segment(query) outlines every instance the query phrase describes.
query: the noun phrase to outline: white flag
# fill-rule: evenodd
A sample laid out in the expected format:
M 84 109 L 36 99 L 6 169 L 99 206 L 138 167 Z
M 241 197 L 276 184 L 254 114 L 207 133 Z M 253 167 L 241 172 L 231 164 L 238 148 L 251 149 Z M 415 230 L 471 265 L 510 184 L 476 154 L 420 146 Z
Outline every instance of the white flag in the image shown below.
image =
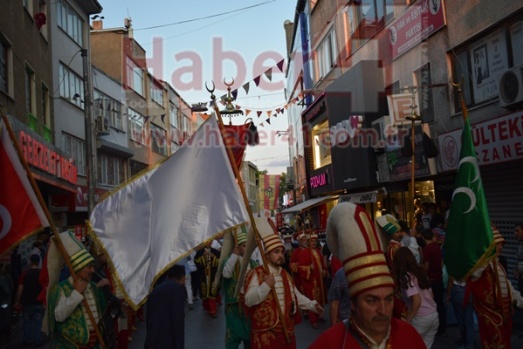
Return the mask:
M 109 255 L 118 278 L 121 282 L 130 304 L 135 308 L 145 300 L 156 277 L 192 249 L 222 232 L 230 228 L 248 221 L 248 217 L 239 188 L 236 182 L 216 120 L 212 116 L 179 150 L 159 166 L 120 189 L 95 206 L 90 218 L 90 224 L 96 236 Z

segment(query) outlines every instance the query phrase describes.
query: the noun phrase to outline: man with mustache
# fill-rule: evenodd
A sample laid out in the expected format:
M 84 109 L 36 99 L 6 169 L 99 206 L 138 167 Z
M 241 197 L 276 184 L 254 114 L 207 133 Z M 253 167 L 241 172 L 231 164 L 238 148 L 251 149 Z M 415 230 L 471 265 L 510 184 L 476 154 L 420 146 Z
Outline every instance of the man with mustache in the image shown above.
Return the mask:
M 53 286 L 53 281 L 57 279 L 59 267 L 62 263 L 61 257 L 53 240 L 49 251 L 48 260 L 49 279 L 48 314 L 49 327 L 55 336 L 55 342 L 53 348 L 67 349 L 72 348 L 78 349 L 91 348 L 100 348 L 95 329 L 103 315 L 106 306 L 105 299 L 95 283 L 91 281 L 94 271 L 94 258 L 69 231 L 60 234 L 60 238 L 70 258 L 72 267 L 77 277 L 76 281 L 71 277 Z M 82 302 L 85 298 L 96 323 L 91 322 L 85 307 Z
M 276 232 L 272 232 L 272 228 L 267 223 L 262 227 L 257 223 L 258 230 L 262 238 L 268 266 L 259 266 L 248 273 L 245 282 L 245 304 L 248 308 L 248 314 L 251 320 L 251 336 L 250 344 L 252 349 L 258 348 L 285 349 L 296 349 L 296 341 L 294 329 L 295 323 L 301 321 L 297 307 L 322 315 L 323 309 L 316 301 L 312 301 L 298 291 L 291 277 L 282 267 L 285 262 L 285 250 L 281 239 Z
M 350 318 L 331 327 L 317 338 L 309 348 L 316 349 L 353 349 L 358 348 L 379 349 L 383 348 L 392 349 L 402 348 L 417 349 L 425 349 L 426 347 L 421 337 L 415 329 L 407 322 L 392 317 L 394 305 L 394 283 L 387 264 L 381 245 L 381 240 L 377 233 L 371 219 L 363 208 L 352 203 L 345 202 L 337 205 L 330 213 L 327 225 L 327 242 L 332 252 L 343 262 L 351 298 L 351 311 Z

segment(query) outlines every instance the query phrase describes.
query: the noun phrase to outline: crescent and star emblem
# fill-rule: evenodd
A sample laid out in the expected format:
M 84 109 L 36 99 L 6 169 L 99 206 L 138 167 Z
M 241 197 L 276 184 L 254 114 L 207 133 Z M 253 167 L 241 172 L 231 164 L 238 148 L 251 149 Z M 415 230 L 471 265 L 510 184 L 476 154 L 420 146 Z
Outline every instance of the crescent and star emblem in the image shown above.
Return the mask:
M 0 222 L 2 222 L 2 229 L 0 232 L 0 239 L 3 239 L 7 234 L 10 230 L 12 225 L 12 219 L 10 214 L 8 210 L 5 206 L 1 205 L 0 206 Z
M 466 187 L 459 187 L 454 190 L 452 197 L 452 201 L 456 195 L 462 193 L 468 196 L 470 200 L 470 207 L 464 212 L 465 214 L 471 212 L 475 208 L 476 204 L 476 196 L 474 192 L 470 188 Z M 474 167 L 475 172 L 475 176 L 471 183 L 478 181 L 480 177 L 479 170 L 478 162 L 476 157 L 468 156 L 461 159 L 458 164 L 458 172 L 461 165 L 465 163 L 471 163 Z

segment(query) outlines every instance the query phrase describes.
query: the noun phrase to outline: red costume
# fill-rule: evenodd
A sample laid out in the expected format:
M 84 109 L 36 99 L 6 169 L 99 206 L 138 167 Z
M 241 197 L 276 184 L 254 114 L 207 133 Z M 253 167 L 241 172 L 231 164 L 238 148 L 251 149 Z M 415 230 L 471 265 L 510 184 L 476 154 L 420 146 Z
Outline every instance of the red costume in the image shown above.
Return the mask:
M 303 290 L 303 294 L 312 300 L 315 300 L 322 306 L 326 304 L 325 289 L 323 281 L 323 272 L 326 271 L 326 267 L 320 251 L 315 248 L 304 248 L 298 257 L 298 274 Z M 310 323 L 314 326 L 317 326 L 319 316 L 313 312 L 308 315 Z
M 349 349 L 366 348 L 359 343 L 362 342 L 370 348 L 370 344 L 366 336 L 352 323 L 348 327 L 346 322 L 341 322 L 322 333 L 312 344 L 308 349 Z M 391 321 L 390 333 L 386 347 L 388 349 L 402 349 L 406 348 L 413 349 L 426 349 L 426 346 L 422 339 L 415 329 L 409 323 L 393 318 Z
M 301 281 L 298 272 L 298 266 L 299 258 L 300 254 L 307 249 L 299 245 L 299 247 L 295 249 L 292 253 L 290 261 L 290 267 L 292 274 L 293 279 L 296 287 L 301 293 L 303 293 L 303 289 Z
M 286 271 L 282 269 L 281 274 L 283 282 L 284 294 L 284 312 L 283 317 L 284 325 L 280 320 L 277 307 L 279 306 L 278 301 L 274 299 L 272 291 L 270 292 L 263 302 L 248 308 L 248 313 L 251 320 L 251 348 L 291 349 L 296 349 L 296 343 L 294 329 L 294 325 L 300 321 L 299 314 L 295 309 L 298 303 L 294 291 L 294 285 L 291 277 Z M 245 287 L 247 289 L 254 275 L 256 275 L 260 286 L 263 282 L 265 274 L 264 267 L 259 266 L 249 272 L 246 278 Z M 287 333 L 287 339 L 284 332 L 284 327 Z
M 472 294 L 473 305 L 478 317 L 479 330 L 482 347 L 487 349 L 494 348 L 511 349 L 512 319 L 513 312 L 511 288 L 505 271 L 495 257 L 487 266 L 478 279 L 473 278 L 467 284 Z

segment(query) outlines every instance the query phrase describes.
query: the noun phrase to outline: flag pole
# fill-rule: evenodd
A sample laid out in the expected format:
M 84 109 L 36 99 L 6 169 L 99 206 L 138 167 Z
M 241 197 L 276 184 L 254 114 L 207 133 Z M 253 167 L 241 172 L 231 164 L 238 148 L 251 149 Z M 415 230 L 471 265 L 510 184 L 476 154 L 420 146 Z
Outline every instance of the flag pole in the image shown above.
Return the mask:
M 59 235 L 51 215 L 43 198 L 32 173 L 20 147 L 16 139 L 16 136 L 11 126 L 10 122 L 5 114 L 4 110 L 0 107 L 0 114 L 16 150 L 20 161 L 23 166 L 31 185 L 31 186 L 37 197 L 41 207 L 46 216 L 58 247 L 62 255 L 75 283 L 78 279 L 78 278 L 72 266 L 69 255 L 67 253 Z M 89 306 L 85 296 L 82 302 L 85 307 L 86 311 L 96 333 L 97 337 L 102 349 L 105 349 L 105 343 Z
M 211 94 L 212 104 L 218 120 L 218 124 L 231 166 L 238 183 L 244 202 L 244 204 L 249 216 L 254 234 L 257 246 L 260 252 L 262 258 L 263 266 L 267 275 L 270 275 L 267 258 L 264 252 L 262 244 L 261 245 L 260 235 L 256 226 L 252 211 L 248 203 L 248 199 L 242 179 L 231 148 L 225 144 L 225 129 L 222 117 L 216 103 L 216 97 L 214 94 L 214 88 L 211 90 L 207 89 Z M 286 327 L 286 326 L 280 305 L 276 306 L 283 328 L 285 337 L 287 342 L 291 342 Z M 278 301 L 278 298 L 274 287 L 271 287 L 271 291 L 274 299 Z

